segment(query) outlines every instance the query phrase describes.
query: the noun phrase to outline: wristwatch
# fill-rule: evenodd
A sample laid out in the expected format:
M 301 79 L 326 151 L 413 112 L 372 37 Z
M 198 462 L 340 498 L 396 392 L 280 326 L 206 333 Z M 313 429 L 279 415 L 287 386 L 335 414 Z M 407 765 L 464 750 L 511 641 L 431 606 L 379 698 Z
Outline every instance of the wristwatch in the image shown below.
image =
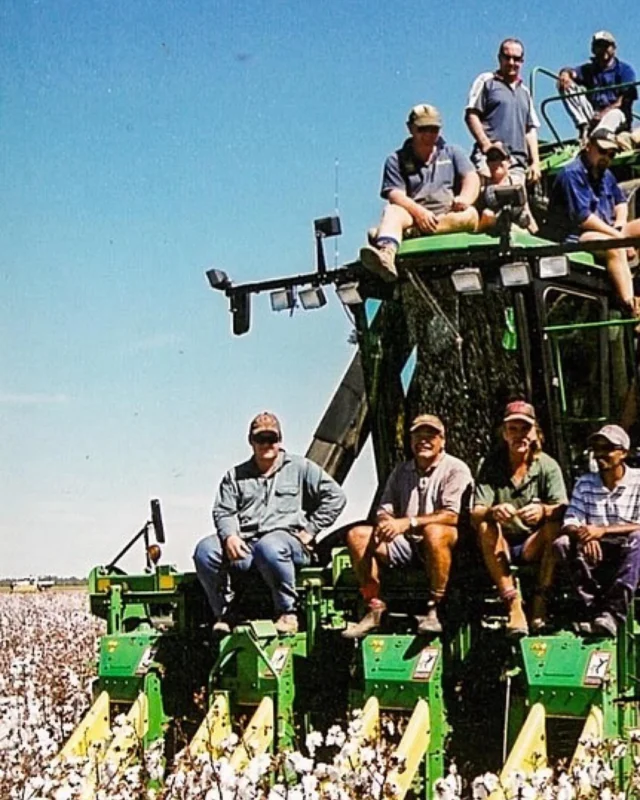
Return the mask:
M 419 526 L 418 525 L 418 521 L 416 517 L 414 516 L 410 516 L 409 519 L 409 524 L 410 530 L 411 532 L 415 532 Z

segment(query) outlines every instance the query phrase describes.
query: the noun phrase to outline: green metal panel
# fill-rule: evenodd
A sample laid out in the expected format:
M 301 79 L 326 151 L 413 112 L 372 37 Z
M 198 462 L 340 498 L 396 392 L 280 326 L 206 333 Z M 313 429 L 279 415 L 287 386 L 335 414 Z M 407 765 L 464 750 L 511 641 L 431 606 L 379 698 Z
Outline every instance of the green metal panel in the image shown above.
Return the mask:
M 103 636 L 100 641 L 98 674 L 99 678 L 99 690 L 107 690 L 112 701 L 133 702 L 143 687 L 144 678 L 155 658 L 156 645 L 159 638 L 158 632 L 153 631 L 145 633 L 125 633 Z

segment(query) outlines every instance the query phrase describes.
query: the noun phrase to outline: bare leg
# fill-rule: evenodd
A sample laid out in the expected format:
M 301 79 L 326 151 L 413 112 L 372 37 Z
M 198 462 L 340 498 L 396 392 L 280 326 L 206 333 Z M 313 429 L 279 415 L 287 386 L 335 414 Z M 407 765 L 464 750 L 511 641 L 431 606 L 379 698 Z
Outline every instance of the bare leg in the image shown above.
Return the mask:
M 627 255 L 625 249 L 618 248 L 607 250 L 605 254 L 606 265 L 609 276 L 616 293 L 622 304 L 634 314 L 635 310 L 632 279 L 627 259 Z M 591 231 L 587 231 L 580 236 L 580 241 L 591 241 L 607 239 L 612 239 L 608 235 Z
M 552 546 L 560 531 L 560 524 L 556 522 L 548 522 L 527 539 L 523 548 L 523 559 L 528 562 L 540 562 L 536 592 L 533 599 L 531 610 L 532 627 L 539 629 L 543 627 L 546 619 L 546 603 L 548 591 L 552 586 L 556 563 L 556 556 Z
M 426 558 L 426 570 L 433 601 L 440 602 L 444 597 L 450 574 L 453 548 L 458 540 L 458 532 L 455 526 L 432 524 L 426 526 L 422 529 Z
M 352 564 L 362 595 L 366 601 L 379 597 L 380 589 L 379 567 L 372 548 L 372 538 L 374 530 L 372 526 L 362 525 L 350 529 L 346 536 L 346 542 L 350 555 Z
M 509 566 L 508 551 L 508 545 L 502 534 L 500 526 L 492 522 L 482 522 L 479 527 L 478 532 L 480 545 L 485 564 L 490 575 L 499 592 L 500 596 L 506 599 L 515 595 L 515 589 Z
M 437 234 L 444 234 L 456 232 L 475 232 L 478 224 L 478 212 L 474 207 L 470 207 L 464 211 L 457 212 L 451 211 L 439 216 L 436 231 Z
M 394 204 L 389 203 L 384 207 L 377 233 L 378 238 L 388 237 L 394 239 L 398 242 L 402 241 L 404 231 L 413 225 L 413 219 L 409 213 L 403 208 Z

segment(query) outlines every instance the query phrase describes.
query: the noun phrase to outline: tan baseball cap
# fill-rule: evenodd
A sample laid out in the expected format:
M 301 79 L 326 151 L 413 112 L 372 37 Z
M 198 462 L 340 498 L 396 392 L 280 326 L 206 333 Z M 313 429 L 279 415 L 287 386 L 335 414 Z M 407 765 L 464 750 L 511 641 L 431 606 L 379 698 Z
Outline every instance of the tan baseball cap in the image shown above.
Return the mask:
M 604 438 L 613 445 L 624 450 L 629 450 L 630 446 L 630 438 L 623 428 L 617 425 L 610 424 L 604 426 L 589 437 L 589 442 L 598 437 Z
M 424 126 L 433 126 L 442 127 L 442 119 L 439 111 L 435 106 L 427 104 L 420 104 L 415 106 L 410 110 L 407 121 L 409 125 Z
M 415 417 L 410 428 L 410 434 L 421 428 L 428 427 L 435 430 L 441 434 L 445 434 L 445 426 L 438 416 L 428 414 L 423 414 Z
M 249 436 L 250 438 L 255 435 L 262 432 L 275 432 L 280 440 L 282 437 L 281 427 L 278 419 L 272 412 L 264 411 L 257 415 L 250 423 Z

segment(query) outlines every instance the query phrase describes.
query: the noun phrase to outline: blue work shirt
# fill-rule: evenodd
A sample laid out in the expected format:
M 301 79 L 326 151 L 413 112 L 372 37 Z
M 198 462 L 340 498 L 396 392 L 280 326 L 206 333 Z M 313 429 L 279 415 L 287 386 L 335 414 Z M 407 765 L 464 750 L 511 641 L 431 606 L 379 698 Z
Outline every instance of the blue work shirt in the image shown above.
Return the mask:
M 478 76 L 472 85 L 466 110 L 476 112 L 482 123 L 485 133 L 491 142 L 500 141 L 506 146 L 514 162 L 521 167 L 526 169 L 529 162 L 529 152 L 525 134 L 530 130 L 541 126 L 536 114 L 530 92 L 520 79 L 512 83 L 506 83 L 499 73 L 486 72 Z M 477 142 L 474 147 L 474 157 L 479 152 Z
M 213 508 L 213 521 L 222 541 L 235 534 L 247 539 L 261 536 L 274 530 L 283 530 L 294 532 L 303 530 L 315 536 L 321 530 L 330 526 L 337 518 L 346 504 L 346 497 L 341 487 L 316 463 L 301 456 L 292 455 L 281 449 L 275 470 L 266 477 L 260 472 L 253 458 L 229 470 L 222 479 Z
M 381 190 L 381 195 L 385 200 L 393 189 L 399 189 L 405 192 L 409 198 L 437 214 L 449 212 L 453 200 L 460 190 L 463 177 L 475 169 L 461 147 L 449 144 L 440 136 L 437 140 L 431 156 L 426 163 L 416 156 L 411 138 L 407 139 L 401 148 L 390 155 L 385 162 Z
M 585 95 L 596 111 L 606 108 L 615 102 L 619 97 L 623 97 L 621 108 L 626 117 L 627 128 L 631 130 L 632 114 L 632 103 L 638 98 L 637 87 L 633 86 L 623 89 L 614 89 L 609 87 L 625 83 L 632 83 L 636 81 L 635 71 L 630 65 L 620 61 L 614 57 L 610 65 L 604 69 L 600 68 L 595 59 L 589 62 L 574 68 L 576 83 L 588 89 L 602 89 L 591 94 Z
M 615 206 L 627 201 L 612 172 L 608 168 L 597 178 L 590 172 L 585 154 L 581 153 L 559 172 L 552 190 L 549 208 L 549 224 L 560 239 L 576 239 L 582 232 L 581 224 L 593 213 L 609 225 L 613 225 L 615 220 Z

